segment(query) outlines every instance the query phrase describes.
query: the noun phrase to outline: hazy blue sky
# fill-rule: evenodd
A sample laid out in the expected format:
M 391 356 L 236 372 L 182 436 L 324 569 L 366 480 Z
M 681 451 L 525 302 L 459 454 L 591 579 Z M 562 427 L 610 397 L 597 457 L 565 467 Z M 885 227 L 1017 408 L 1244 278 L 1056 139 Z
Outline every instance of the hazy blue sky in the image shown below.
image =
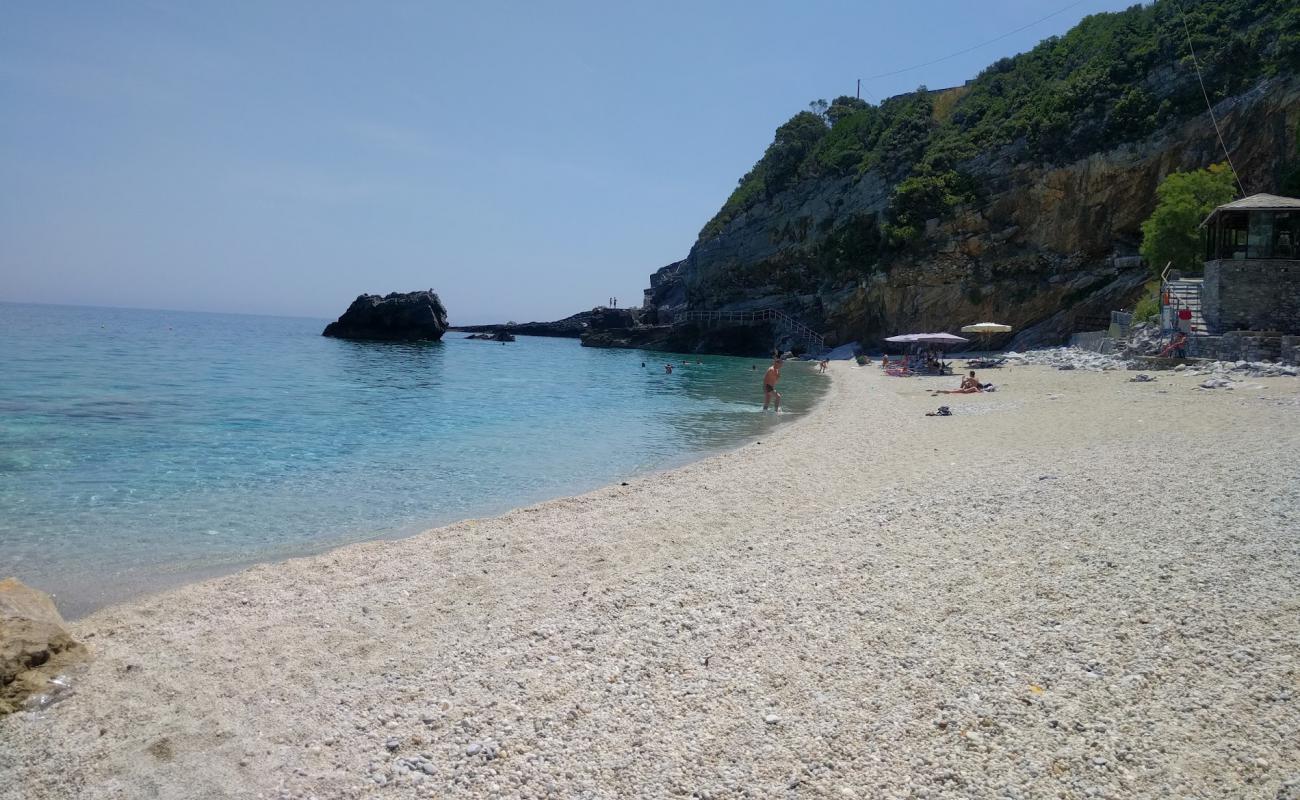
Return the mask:
M 929 2 L 372 3 L 274 2 L 7 2 L 0 12 L 0 300 L 334 316 L 358 293 L 434 287 L 448 304 L 454 323 L 555 318 L 619 297 L 621 304 L 639 304 L 650 271 L 685 256 L 696 235 L 770 141 L 774 128 L 813 99 L 853 93 L 855 79 L 926 62 L 999 36 L 1069 5 L 1069 0 L 933 0 Z M 1050 20 L 974 52 L 896 76 L 863 81 L 865 99 L 961 82 L 995 59 L 1067 29 L 1087 14 L 1132 5 L 1111 0 L 1083 0 Z

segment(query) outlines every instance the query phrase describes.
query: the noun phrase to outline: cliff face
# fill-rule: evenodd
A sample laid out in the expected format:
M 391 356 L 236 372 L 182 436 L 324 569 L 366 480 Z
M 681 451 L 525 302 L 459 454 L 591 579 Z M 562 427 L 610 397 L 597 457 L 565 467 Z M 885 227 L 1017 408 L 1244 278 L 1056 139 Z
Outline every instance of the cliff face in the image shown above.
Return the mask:
M 1156 186 L 1170 172 L 1200 168 L 1224 160 L 1209 114 L 1204 113 L 1141 140 L 1062 165 L 1046 165 L 1031 158 L 1021 142 L 961 162 L 956 169 L 973 180 L 976 199 L 928 221 L 919 240 L 890 252 L 852 279 L 829 278 L 817 266 L 838 251 L 853 252 L 855 243 L 878 240 L 895 186 L 878 168 L 854 176 L 805 179 L 759 201 L 695 243 L 686 259 L 657 270 L 646 293 L 645 319 L 669 322 L 673 313 L 687 308 L 716 309 L 781 308 L 829 334 L 828 343 L 858 339 L 871 346 L 883 335 L 920 330 L 947 330 L 986 319 L 1015 326 L 1014 347 L 1059 342 L 1075 330 L 1104 327 L 1111 310 L 1133 305 L 1152 272 L 1137 259 L 1141 223 L 1154 209 Z M 1274 191 L 1294 147 L 1300 115 L 1300 79 L 1285 75 L 1218 103 L 1215 110 L 1233 161 L 1248 192 Z

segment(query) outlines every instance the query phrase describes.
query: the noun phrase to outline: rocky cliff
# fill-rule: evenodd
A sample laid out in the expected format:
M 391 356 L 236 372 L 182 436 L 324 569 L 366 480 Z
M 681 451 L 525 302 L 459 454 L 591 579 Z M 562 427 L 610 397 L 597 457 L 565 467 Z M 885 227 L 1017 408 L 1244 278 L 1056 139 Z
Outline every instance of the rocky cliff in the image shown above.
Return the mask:
M 980 198 L 927 221 L 919 241 L 886 256 L 855 280 L 828 281 L 816 272 L 825 251 L 856 239 L 876 239 L 890 204 L 893 185 L 879 170 L 828 180 L 806 180 L 761 201 L 695 243 L 686 259 L 656 270 L 646 291 L 645 318 L 665 322 L 686 308 L 729 309 L 778 307 L 827 332 L 829 341 L 877 341 L 882 335 L 917 330 L 947 330 L 980 320 L 996 320 L 1016 327 L 1012 347 L 1058 342 L 1075 330 L 1103 327 L 1110 311 L 1132 305 L 1151 273 L 1137 256 L 1141 222 L 1153 211 L 1157 184 L 1170 172 L 1200 168 L 1224 159 L 1209 113 L 1164 128 L 1151 137 L 1059 165 L 1046 165 L 1026 157 L 1023 142 L 962 162 L 958 167 L 978 185 Z M 1277 77 L 1218 104 L 1215 109 L 1226 143 L 1248 192 L 1271 190 L 1295 145 L 1295 134 L 1300 118 L 1300 79 Z

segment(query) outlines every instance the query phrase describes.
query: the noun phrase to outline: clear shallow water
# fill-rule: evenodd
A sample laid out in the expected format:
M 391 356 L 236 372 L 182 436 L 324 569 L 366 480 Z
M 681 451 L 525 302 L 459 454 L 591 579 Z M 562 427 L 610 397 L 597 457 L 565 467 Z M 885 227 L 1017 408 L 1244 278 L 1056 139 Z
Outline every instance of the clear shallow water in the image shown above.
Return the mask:
M 405 535 L 440 524 L 590 489 L 641 472 L 672 466 L 760 434 L 777 422 L 777 415 L 759 413 L 762 364 L 753 360 L 705 356 L 703 365 L 680 367 L 681 355 L 582 348 L 573 340 L 522 337 L 512 345 L 466 340 L 452 331 L 443 342 L 414 345 L 344 342 L 319 336 L 323 320 L 0 303 L 0 576 L 13 575 L 55 594 L 65 614 L 76 615 L 131 595 L 251 562 L 310 552 L 354 540 Z M 790 364 L 781 382 L 788 409 L 796 414 L 810 408 L 826 384 L 808 364 Z M 662 371 L 668 357 L 680 365 L 671 376 Z

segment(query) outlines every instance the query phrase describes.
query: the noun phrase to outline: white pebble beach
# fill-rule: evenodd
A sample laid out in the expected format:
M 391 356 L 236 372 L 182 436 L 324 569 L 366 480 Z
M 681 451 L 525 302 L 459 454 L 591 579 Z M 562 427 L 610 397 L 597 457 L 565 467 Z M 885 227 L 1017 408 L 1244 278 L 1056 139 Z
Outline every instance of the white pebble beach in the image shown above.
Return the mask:
M 900 379 L 844 362 L 831 365 L 829 392 L 812 413 L 736 450 L 618 486 L 392 540 L 252 568 L 102 610 L 70 626 L 95 657 L 69 675 L 74 692 L 53 706 L 0 719 L 0 797 L 15 800 L 122 798 L 1300 798 L 1300 379 L 1248 378 L 1231 390 L 1198 388 L 1199 377 L 1160 371 L 1150 383 L 1129 383 L 1130 371 L 1085 372 L 1022 365 L 981 373 L 997 393 L 931 398 L 928 388 L 956 386 L 957 378 Z M 942 402 L 953 416 L 925 417 Z

